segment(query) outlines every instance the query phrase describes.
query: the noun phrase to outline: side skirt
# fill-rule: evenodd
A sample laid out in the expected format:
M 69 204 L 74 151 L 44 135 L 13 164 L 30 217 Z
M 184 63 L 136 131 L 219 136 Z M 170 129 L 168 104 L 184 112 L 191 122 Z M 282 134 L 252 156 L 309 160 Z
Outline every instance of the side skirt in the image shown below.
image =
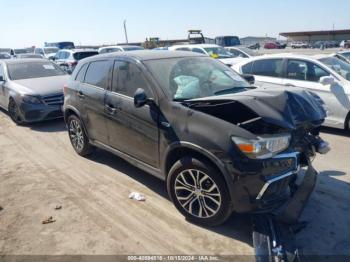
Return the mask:
M 96 141 L 91 141 L 90 139 L 90 143 L 95 146 L 102 149 L 107 151 L 123 159 L 131 164 L 136 167 L 160 179 L 164 181 L 166 177 L 162 174 L 161 170 L 153 167 L 131 156 L 113 148 L 100 142 Z

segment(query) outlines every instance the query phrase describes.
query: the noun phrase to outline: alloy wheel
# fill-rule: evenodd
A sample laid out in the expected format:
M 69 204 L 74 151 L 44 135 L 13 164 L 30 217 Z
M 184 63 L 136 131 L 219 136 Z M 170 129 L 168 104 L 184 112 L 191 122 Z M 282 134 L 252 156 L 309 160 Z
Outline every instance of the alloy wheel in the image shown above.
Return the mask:
M 84 146 L 84 136 L 82 128 L 80 124 L 77 120 L 73 119 L 70 122 L 69 129 L 69 133 L 72 143 L 76 150 L 81 151 L 83 150 Z
M 220 209 L 222 202 L 221 192 L 220 192 L 219 188 L 212 178 L 203 172 L 199 170 L 193 169 L 189 169 L 183 171 L 179 173 L 175 181 L 175 193 L 176 197 L 180 204 L 187 212 L 193 216 L 200 218 L 208 218 L 212 217 L 216 215 Z

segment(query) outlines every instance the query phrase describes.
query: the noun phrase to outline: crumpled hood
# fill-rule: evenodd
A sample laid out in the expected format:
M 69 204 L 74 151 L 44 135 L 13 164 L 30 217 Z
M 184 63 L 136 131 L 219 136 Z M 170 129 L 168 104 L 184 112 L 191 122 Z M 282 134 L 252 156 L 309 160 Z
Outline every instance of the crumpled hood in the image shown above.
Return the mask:
M 42 96 L 60 93 L 63 93 L 63 87 L 69 80 L 70 76 L 68 75 L 60 75 L 62 76 L 47 77 L 27 79 L 20 80 L 16 80 L 12 81 L 16 84 L 18 88 L 16 88 L 20 93 L 25 94 L 31 95 Z
M 323 122 L 326 116 L 326 112 L 323 106 L 323 101 L 314 94 L 308 91 L 300 89 L 290 90 L 285 90 L 276 88 L 276 90 L 270 90 L 256 89 L 234 94 L 222 95 L 190 100 L 190 102 L 230 101 L 234 101 L 242 104 L 253 111 L 265 121 L 265 122 L 289 129 L 295 129 L 300 125 L 312 122 Z M 240 112 L 231 112 L 234 114 Z

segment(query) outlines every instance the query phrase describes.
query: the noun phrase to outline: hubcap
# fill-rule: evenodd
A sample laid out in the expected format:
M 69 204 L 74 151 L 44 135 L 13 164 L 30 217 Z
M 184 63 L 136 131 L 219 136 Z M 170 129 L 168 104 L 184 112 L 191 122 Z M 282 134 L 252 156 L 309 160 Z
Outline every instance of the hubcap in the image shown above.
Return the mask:
M 74 147 L 79 151 L 80 151 L 83 149 L 84 145 L 84 138 L 83 131 L 78 121 L 74 119 L 70 122 L 69 130 L 70 138 Z
M 193 169 L 189 169 L 182 172 L 178 175 L 175 181 L 175 193 L 177 199 L 181 205 L 187 212 L 196 217 L 203 218 L 208 218 L 212 217 L 217 214 L 221 206 L 222 199 L 221 198 L 221 194 L 219 189 L 215 182 L 206 174 L 202 171 Z

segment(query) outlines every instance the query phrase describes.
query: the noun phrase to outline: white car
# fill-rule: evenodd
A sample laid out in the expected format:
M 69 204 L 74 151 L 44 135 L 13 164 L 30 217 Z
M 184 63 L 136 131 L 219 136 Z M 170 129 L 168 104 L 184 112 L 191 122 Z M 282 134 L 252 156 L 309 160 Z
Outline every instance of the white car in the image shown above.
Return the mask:
M 234 47 L 225 47 L 225 49 L 229 51 L 233 56 L 233 57 L 238 58 L 248 58 L 257 56 L 261 55 L 258 52 L 246 47 L 242 46 L 236 46 Z
M 38 54 L 43 56 L 44 58 L 51 59 L 54 57 L 59 50 L 59 48 L 55 47 L 42 47 L 38 48 L 35 48 L 34 53 L 34 54 Z
M 254 75 L 257 87 L 270 89 L 283 86 L 288 89 L 288 87 L 297 87 L 307 89 L 318 95 L 323 101 L 327 110 L 328 115 L 324 125 L 332 127 L 350 129 L 350 65 L 335 57 L 327 56 L 322 56 L 314 57 L 292 54 L 277 54 L 273 55 L 267 55 L 260 57 L 248 59 L 246 61 L 236 64 L 231 68 L 242 74 L 249 74 Z
M 211 44 L 191 44 L 187 45 L 177 45 L 169 47 L 168 50 L 173 51 L 188 51 L 195 52 L 207 55 L 211 57 L 219 60 L 225 64 L 229 66 L 231 66 L 243 60 L 243 58 L 235 58 L 229 51 L 222 47 L 217 45 Z
M 99 48 L 98 53 L 99 51 L 99 55 L 100 54 L 115 52 L 122 52 L 129 51 L 144 50 L 144 48 L 139 46 L 127 45 L 122 45 L 118 46 L 108 46 Z
M 306 43 L 302 42 L 293 42 L 292 44 L 291 42 L 291 46 L 293 49 L 302 48 L 307 48 L 310 46 Z

